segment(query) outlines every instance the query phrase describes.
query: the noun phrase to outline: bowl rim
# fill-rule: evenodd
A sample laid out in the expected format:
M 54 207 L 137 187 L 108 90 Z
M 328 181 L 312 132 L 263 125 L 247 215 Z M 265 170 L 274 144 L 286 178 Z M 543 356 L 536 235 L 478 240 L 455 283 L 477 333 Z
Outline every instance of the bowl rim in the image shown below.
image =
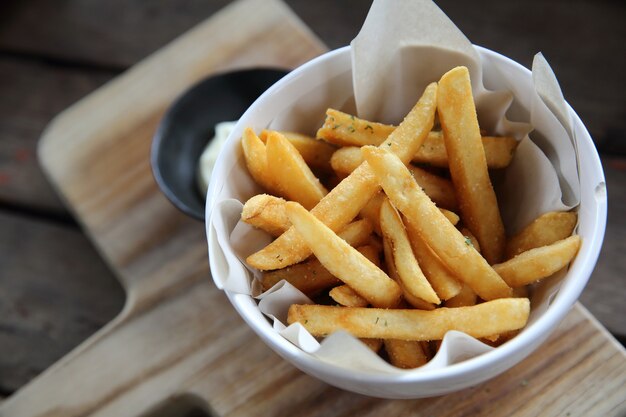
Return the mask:
M 267 319 L 260 323 L 247 313 L 249 303 L 258 304 L 251 295 L 235 293 L 224 289 L 230 302 L 246 322 L 264 342 L 280 355 L 302 370 L 309 371 L 313 369 L 328 376 L 357 383 L 404 384 L 415 384 L 421 382 L 443 382 L 473 374 L 495 364 L 506 366 L 499 373 L 513 366 L 534 351 L 536 347 L 548 338 L 553 330 L 562 320 L 579 297 L 589 278 L 598 259 L 606 227 L 607 206 L 606 199 L 602 201 L 596 200 L 597 204 L 596 216 L 593 220 L 594 232 L 592 240 L 585 239 L 574 262 L 570 266 L 568 274 L 573 270 L 581 277 L 568 285 L 565 292 L 562 287 L 550 302 L 549 307 L 538 320 L 525 327 L 523 332 L 504 344 L 488 352 L 442 368 L 421 370 L 408 370 L 392 374 L 371 371 L 349 369 L 323 361 L 297 347 L 278 333 Z M 350 53 L 350 46 L 345 46 L 319 56 L 297 68 L 271 87 L 255 101 L 243 115 L 238 123 L 244 123 L 255 110 L 266 102 L 277 91 L 321 61 L 333 59 L 336 55 Z M 581 128 L 578 137 L 580 154 L 585 154 L 587 164 L 593 169 L 594 181 L 605 183 L 603 170 L 596 148 L 584 124 L 570 105 L 566 103 L 574 125 Z M 506 56 L 477 45 L 473 45 L 483 60 L 486 57 L 504 61 L 522 71 L 530 77 L 532 74 L 530 70 Z M 210 214 L 217 201 L 221 187 L 212 182 L 208 191 L 206 223 L 208 235 Z M 224 164 L 224 158 L 217 158 L 216 171 Z M 516 358 L 510 363 L 506 364 L 506 358 Z

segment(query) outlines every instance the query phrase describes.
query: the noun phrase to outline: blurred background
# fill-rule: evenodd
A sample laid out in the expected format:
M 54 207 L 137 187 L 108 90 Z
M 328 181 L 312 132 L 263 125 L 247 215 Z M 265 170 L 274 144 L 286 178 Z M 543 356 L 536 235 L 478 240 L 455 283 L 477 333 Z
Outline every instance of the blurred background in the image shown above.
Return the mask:
M 43 131 L 53 117 L 231 2 L 223 0 L 4 0 L 0 2 L 0 353 L 0 398 L 7 397 L 106 324 L 123 309 L 125 293 L 41 171 L 36 156 L 37 143 Z M 493 49 L 529 67 L 536 52 L 542 52 L 558 77 L 566 99 L 585 122 L 601 154 L 608 186 L 609 216 L 605 244 L 597 267 L 581 301 L 623 344 L 626 339 L 626 177 L 626 50 L 626 4 L 615 0 L 563 0 L 512 2 L 497 0 L 460 1 L 440 0 L 438 4 L 473 43 Z M 294 11 L 330 49 L 346 45 L 356 35 L 368 11 L 370 0 L 329 1 L 285 0 Z M 232 31 L 238 30 L 238 22 L 232 22 Z

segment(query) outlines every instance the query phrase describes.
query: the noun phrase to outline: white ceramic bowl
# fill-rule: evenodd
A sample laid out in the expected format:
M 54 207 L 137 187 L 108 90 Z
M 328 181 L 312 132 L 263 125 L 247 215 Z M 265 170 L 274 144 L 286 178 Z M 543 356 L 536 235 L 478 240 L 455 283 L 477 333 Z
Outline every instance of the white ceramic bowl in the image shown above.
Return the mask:
M 568 107 L 578 138 L 581 193 L 578 233 L 583 239 L 582 247 L 563 280 L 559 291 L 550 301 L 549 308 L 535 315 L 520 334 L 498 348 L 474 358 L 439 369 L 410 372 L 393 375 L 364 371 L 348 371 L 344 368 L 324 362 L 306 353 L 281 336 L 259 310 L 257 302 L 250 296 L 226 290 L 226 295 L 242 317 L 267 345 L 285 359 L 303 371 L 337 387 L 371 396 L 391 398 L 416 398 L 440 395 L 478 384 L 503 372 L 516 364 L 536 349 L 547 338 L 576 302 L 591 274 L 599 255 L 606 223 L 606 192 L 601 164 L 592 140 L 580 119 L 572 109 Z M 350 48 L 346 47 L 325 54 L 296 69 L 265 92 L 243 115 L 228 140 L 217 162 L 208 193 L 206 218 L 210 220 L 213 207 L 222 200 L 233 198 L 243 201 L 250 196 L 250 184 L 233 184 L 233 170 L 244 169 L 239 142 L 244 127 L 252 127 L 257 132 L 271 125 L 284 129 L 313 132 L 321 124 L 327 107 L 343 108 L 353 97 L 352 86 Z M 530 71 L 506 57 L 480 47 L 476 47 L 482 59 L 490 65 L 498 65 L 514 73 L 515 77 L 530 85 L 531 75 Z M 303 109 L 311 116 L 296 127 L 288 120 L 280 116 L 288 110 L 296 109 L 305 102 Z M 221 280 L 215 246 L 216 242 L 211 238 L 207 221 L 211 269 L 219 288 Z

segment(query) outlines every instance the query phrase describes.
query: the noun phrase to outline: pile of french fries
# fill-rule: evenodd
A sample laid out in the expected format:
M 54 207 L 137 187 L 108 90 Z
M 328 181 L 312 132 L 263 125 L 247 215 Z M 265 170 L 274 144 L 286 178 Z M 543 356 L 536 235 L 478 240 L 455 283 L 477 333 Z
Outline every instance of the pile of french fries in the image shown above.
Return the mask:
M 250 174 L 267 193 L 251 197 L 244 206 L 241 220 L 276 237 L 271 244 L 246 258 L 249 265 L 263 271 L 261 284 L 265 290 L 285 279 L 318 303 L 313 305 L 291 305 L 287 322 L 301 324 L 315 337 L 324 337 L 340 329 L 349 332 L 397 367 L 414 368 L 423 365 L 434 355 L 446 331 L 458 330 L 496 346 L 512 337 L 526 325 L 530 311 L 529 286 L 566 267 L 575 256 L 581 244 L 580 236 L 571 236 L 577 220 L 575 212 L 553 212 L 542 215 L 516 235 L 507 238 L 488 170 L 503 169 L 512 161 L 517 142 L 514 138 L 485 136 L 479 127 L 467 68 L 458 66 L 444 75 L 439 82 L 428 85 L 418 102 L 397 127 L 365 120 L 330 108 L 316 138 L 289 132 L 245 130 L 242 139 L 243 154 Z

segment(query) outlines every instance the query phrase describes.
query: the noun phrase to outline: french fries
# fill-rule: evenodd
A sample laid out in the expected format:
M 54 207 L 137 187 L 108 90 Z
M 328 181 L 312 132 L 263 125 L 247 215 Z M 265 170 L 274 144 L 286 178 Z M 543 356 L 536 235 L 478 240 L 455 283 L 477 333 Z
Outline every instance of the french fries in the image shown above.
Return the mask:
M 338 330 L 344 330 L 358 338 L 373 338 L 421 341 L 440 340 L 450 330 L 462 331 L 471 336 L 478 338 L 486 337 L 522 328 L 527 322 L 530 310 L 530 301 L 525 298 L 505 298 L 486 302 L 469 307 L 447 308 L 443 307 L 430 311 L 411 309 L 397 309 L 342 307 L 315 305 L 292 305 L 288 312 L 288 324 L 298 322 L 314 336 L 324 337 Z
M 445 74 L 438 84 L 429 84 L 423 95 L 398 127 L 372 122 L 329 108 L 317 139 L 291 132 L 263 131 L 259 137 L 248 128 L 242 136 L 243 155 L 250 174 L 268 193 L 251 197 L 243 207 L 241 220 L 276 237 L 271 244 L 246 258 L 249 265 L 262 271 L 261 285 L 265 291 L 284 279 L 317 302 L 336 305 L 291 305 L 288 314 L 288 324 L 300 323 L 315 337 L 324 337 L 337 330 L 347 331 L 399 368 L 412 369 L 427 363 L 448 330 L 459 330 L 496 347 L 515 336 L 528 322 L 532 284 L 568 266 L 582 245 L 580 237 L 571 235 L 576 223 L 575 213 L 546 213 L 507 241 L 488 169 L 507 167 L 518 143 L 513 138 L 485 136 L 479 129 L 467 68 L 458 67 Z M 432 131 L 437 110 L 442 131 Z M 322 174 L 329 191 L 325 190 L 313 173 Z M 424 169 L 413 165 L 415 161 L 437 167 Z
M 577 221 L 577 217 L 576 213 L 570 212 L 549 212 L 540 216 L 528 225 L 516 235 L 510 238 L 506 246 L 506 258 L 510 259 L 521 253 L 537 247 L 545 246 L 566 238 L 571 235 L 575 226 Z
M 423 188 L 425 193 L 440 207 L 448 209 L 453 211 L 458 209 L 458 206 L 453 186 L 450 180 L 438 176 L 413 165 L 409 165 L 408 167 L 419 185 Z M 356 147 L 345 147 L 339 149 L 334 152 L 331 158 L 330 163 L 334 171 L 340 174 L 347 175 L 359 166 L 363 160 L 360 148 Z
M 369 145 L 379 146 L 396 127 L 372 122 L 332 109 L 328 109 L 324 125 L 318 131 L 316 136 L 331 144 L 347 147 L 359 147 Z M 482 140 L 488 167 L 492 169 L 499 169 L 507 167 L 511 161 L 518 143 L 513 137 L 503 137 L 483 136 Z M 423 144 L 412 158 L 412 162 L 443 168 L 448 168 L 448 157 L 443 140 L 443 135 L 441 131 L 432 131 L 428 135 Z
M 288 202 L 286 205 L 288 217 L 295 228 L 305 241 L 320 262 L 334 275 L 352 288 L 358 294 L 377 307 L 388 308 L 396 305 L 400 299 L 401 291 L 397 283 L 390 278 L 363 255 L 340 238 L 319 220 L 300 205 L 294 202 Z
M 388 200 L 384 200 L 380 210 L 380 221 L 383 237 L 389 241 L 395 266 L 402 288 L 413 296 L 434 304 L 439 304 L 441 301 L 424 275 L 420 268 L 412 250 L 408 236 L 401 219 L 395 208 L 390 204 Z
M 291 132 L 281 131 L 280 133 L 295 147 L 307 164 L 314 170 L 318 170 L 322 172 L 328 173 L 332 172 L 332 168 L 330 162 L 331 157 L 337 148 L 330 144 L 296 132 Z M 268 135 L 272 131 L 264 130 L 259 135 L 260 140 L 266 143 Z
M 500 262 L 503 257 L 505 243 L 505 233 L 498 206 L 497 199 L 490 180 L 472 94 L 469 72 L 466 67 L 457 67 L 444 74 L 439 83 L 440 89 L 437 106 L 439 118 L 444 134 L 445 147 L 448 154 L 450 174 L 455 187 L 463 221 L 479 242 L 485 259 L 491 264 Z
M 465 237 L 454 227 L 436 207 L 417 184 L 404 164 L 394 155 L 383 149 L 365 146 L 362 151 L 367 162 L 376 175 L 382 187 L 396 208 L 402 212 L 418 233 L 441 259 L 455 274 L 458 278 L 468 284 L 483 299 L 488 300 L 512 296 L 510 288 L 479 253 L 466 243 Z
M 378 190 L 379 186 L 373 173 L 367 164 L 362 164 L 332 190 L 310 211 L 332 230 L 337 230 L 352 220 Z M 437 85 L 433 82 L 425 90 L 423 95 L 401 124 L 388 138 L 381 146 L 397 154 L 400 159 L 407 162 L 421 145 L 434 123 L 434 117 L 436 105 Z M 294 229 L 290 228 L 268 246 L 249 256 L 245 261 L 251 266 L 261 270 L 267 270 L 278 269 L 299 262 L 309 256 L 311 252 L 301 237 Z
M 550 245 L 528 250 L 505 262 L 493 266 L 494 270 L 504 279 L 507 284 L 513 287 L 523 286 L 549 276 L 567 266 L 577 253 L 581 243 L 581 237 L 574 235 Z
M 281 134 L 277 132 L 270 132 L 267 138 L 266 148 L 267 168 L 274 187 L 280 194 L 292 201 L 296 201 L 303 205 L 305 208 L 310 209 L 316 205 L 328 192 L 325 188 L 315 176 L 295 147 Z

